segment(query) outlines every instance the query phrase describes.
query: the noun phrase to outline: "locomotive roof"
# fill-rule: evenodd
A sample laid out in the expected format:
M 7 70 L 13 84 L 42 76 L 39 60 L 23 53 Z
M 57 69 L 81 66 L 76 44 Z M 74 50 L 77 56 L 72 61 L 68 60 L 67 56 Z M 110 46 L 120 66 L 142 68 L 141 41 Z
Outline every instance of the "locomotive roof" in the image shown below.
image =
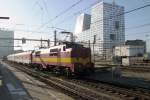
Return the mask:
M 16 53 L 8 55 L 8 56 L 12 56 L 23 55 L 31 53 L 33 51 L 23 51 L 25 52 Z
M 49 52 L 50 49 L 57 49 L 58 48 L 59 49 L 63 47 L 64 46 L 66 46 L 66 48 L 70 49 L 68 48 L 79 47 L 83 47 L 83 45 L 75 43 L 69 42 L 63 42 L 62 44 L 55 46 L 50 47 L 48 48 L 44 48 L 36 50 L 30 51 L 26 51 L 19 53 L 17 53 L 9 55 L 7 56 L 12 56 L 19 55 L 26 54 L 30 53 L 34 51 L 34 52 L 38 51 L 42 51 L 44 53 L 45 52 Z
M 67 46 L 65 45 L 58 45 L 56 46 L 51 47 L 47 48 L 43 48 L 38 50 L 34 50 L 36 51 L 34 52 L 41 51 L 41 53 L 49 53 L 51 49 L 59 49 L 63 47 L 63 46 Z

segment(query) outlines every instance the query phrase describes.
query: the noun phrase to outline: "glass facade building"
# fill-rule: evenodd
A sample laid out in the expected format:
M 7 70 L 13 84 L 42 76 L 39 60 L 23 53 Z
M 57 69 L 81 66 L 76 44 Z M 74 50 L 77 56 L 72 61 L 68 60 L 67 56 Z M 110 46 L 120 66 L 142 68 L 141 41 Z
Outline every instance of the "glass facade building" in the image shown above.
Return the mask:
M 78 17 L 76 23 L 75 30 L 74 34 L 75 32 L 75 35 L 77 35 L 84 31 L 88 29 L 90 29 L 91 15 L 83 13 L 79 16 Z
M 118 45 L 124 44 L 125 40 L 125 30 L 124 13 L 124 8 L 125 7 L 114 4 L 111 4 L 103 2 L 99 2 L 101 3 L 98 3 L 91 8 L 91 16 L 90 29 L 83 31 L 77 36 L 76 41 L 85 42 L 90 41 L 90 43 L 94 43 L 93 42 L 95 37 L 94 51 L 93 48 L 94 47 L 91 47 L 95 54 L 98 54 L 102 56 L 103 57 L 108 57 L 112 56 L 113 52 L 113 48 Z M 94 45 L 92 44 L 91 44 L 91 46 Z

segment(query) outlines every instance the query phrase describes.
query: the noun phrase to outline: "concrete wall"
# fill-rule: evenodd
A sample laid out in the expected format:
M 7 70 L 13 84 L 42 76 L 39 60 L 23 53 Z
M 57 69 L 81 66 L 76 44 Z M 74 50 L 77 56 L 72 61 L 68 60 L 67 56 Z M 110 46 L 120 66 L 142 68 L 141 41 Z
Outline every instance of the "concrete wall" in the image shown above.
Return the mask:
M 145 50 L 144 46 L 133 46 L 125 45 L 121 45 L 123 46 L 119 46 L 115 47 L 115 51 L 113 52 L 115 52 L 115 56 L 122 56 L 122 57 L 124 56 L 128 57 L 135 56 L 139 56 L 139 54 L 142 54 L 143 55 L 145 51 L 143 50 Z

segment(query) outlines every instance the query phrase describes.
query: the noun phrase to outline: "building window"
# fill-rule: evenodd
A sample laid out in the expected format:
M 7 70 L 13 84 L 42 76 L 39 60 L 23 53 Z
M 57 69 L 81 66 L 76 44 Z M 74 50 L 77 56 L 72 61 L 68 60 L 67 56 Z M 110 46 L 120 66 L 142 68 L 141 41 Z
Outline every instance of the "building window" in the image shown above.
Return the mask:
M 110 40 L 116 40 L 116 35 L 114 34 L 110 34 Z
M 115 29 L 117 29 L 118 30 L 120 26 L 119 23 L 119 21 L 115 21 Z

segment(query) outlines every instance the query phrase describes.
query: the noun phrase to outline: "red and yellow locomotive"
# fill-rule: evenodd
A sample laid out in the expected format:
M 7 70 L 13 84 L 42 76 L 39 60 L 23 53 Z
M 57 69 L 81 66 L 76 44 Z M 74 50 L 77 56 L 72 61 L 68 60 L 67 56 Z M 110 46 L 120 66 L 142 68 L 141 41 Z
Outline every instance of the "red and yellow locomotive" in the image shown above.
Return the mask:
M 87 48 L 81 45 L 73 43 L 66 43 L 61 45 L 50 47 L 50 48 L 35 50 L 31 52 L 19 54 L 13 54 L 8 56 L 7 59 L 13 61 L 17 62 L 18 61 L 14 58 L 22 59 L 21 63 L 20 61 L 19 63 L 30 64 L 35 67 L 37 67 L 40 69 L 49 69 L 58 72 L 68 75 L 79 75 L 84 73 L 88 74 L 94 71 L 94 65 L 91 60 L 91 52 L 90 48 Z M 18 56 L 18 57 L 15 56 L 19 55 Z M 23 56 L 21 55 L 24 54 Z M 25 56 L 27 57 L 24 57 Z

